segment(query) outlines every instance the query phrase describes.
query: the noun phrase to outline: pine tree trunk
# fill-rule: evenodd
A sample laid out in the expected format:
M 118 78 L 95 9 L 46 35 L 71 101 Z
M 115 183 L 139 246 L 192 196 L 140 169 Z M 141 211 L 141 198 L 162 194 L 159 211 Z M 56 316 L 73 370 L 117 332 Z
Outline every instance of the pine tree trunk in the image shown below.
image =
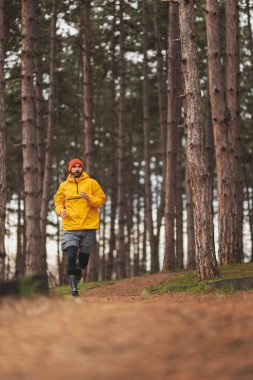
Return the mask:
M 43 83 L 42 56 L 39 41 L 41 36 L 40 29 L 40 21 L 41 17 L 40 12 L 39 2 L 35 2 L 35 17 L 36 21 L 34 27 L 34 33 L 35 39 L 34 43 L 35 55 L 35 73 L 36 79 L 35 88 L 35 92 L 36 126 L 36 142 L 37 146 L 38 166 L 38 171 L 39 175 L 38 179 L 39 199 L 40 204 L 41 202 L 43 187 L 44 170 L 45 160 L 45 127 L 43 118 L 45 113 L 43 95 Z
M 123 11 L 124 1 L 120 0 L 120 59 L 120 87 L 119 110 L 119 122 L 118 145 L 118 166 L 117 171 L 118 183 L 117 187 L 118 195 L 117 203 L 118 209 L 118 227 L 117 246 L 118 268 L 118 277 L 122 278 L 126 277 L 125 243 L 125 217 L 126 213 L 125 204 L 125 190 L 124 186 L 125 164 L 125 74 L 125 56 L 124 58 L 125 40 L 124 26 Z
M 209 87 L 208 86 L 207 93 L 206 111 L 205 120 L 204 142 L 205 147 L 206 161 L 208 165 L 208 172 L 210 176 L 212 189 L 211 194 L 212 192 L 212 204 L 213 206 L 214 185 L 214 180 L 215 160 L 214 141 L 213 137 L 212 120 L 211 110 L 210 97 Z
M 177 4 L 169 3 L 169 17 L 168 40 L 168 68 L 167 72 L 168 76 L 167 84 L 168 90 L 168 94 L 167 98 L 168 102 L 167 114 L 167 137 L 166 160 L 165 194 L 165 250 L 163 268 L 164 271 L 176 269 L 175 242 L 176 193 L 176 173 L 175 171 L 177 155 L 177 98 L 178 94 L 177 81 L 177 56 L 179 32 L 178 9 Z
M 109 249 L 107 261 L 106 276 L 107 280 L 111 280 L 114 269 L 114 254 L 116 241 L 115 230 L 115 225 L 117 202 L 117 162 L 114 158 L 115 147 L 116 123 L 116 93 L 115 89 L 116 83 L 116 63 L 115 54 L 116 40 L 115 36 L 116 18 L 116 10 L 115 3 L 113 3 L 113 20 L 111 44 L 111 69 L 112 73 L 111 86 L 111 135 L 110 139 L 111 159 L 111 172 L 113 173 L 111 181 L 110 208 L 110 226 Z
M 160 202 L 158 207 L 157 216 L 157 227 L 156 240 L 155 242 L 156 246 L 156 250 L 158 251 L 160 236 L 160 231 L 165 208 L 165 188 L 166 166 L 166 150 L 167 118 L 166 95 L 166 88 L 164 60 L 162 53 L 161 21 L 160 8 L 161 4 L 160 0 L 153 0 L 154 27 L 155 43 L 156 51 L 157 73 L 158 99 L 159 113 L 160 135 L 161 146 L 162 150 L 162 154 L 161 158 L 163 163 L 163 170 L 162 174 L 163 180 L 161 191 Z
M 87 0 L 81 0 L 81 19 L 82 23 L 81 27 L 82 31 L 82 46 L 83 68 L 83 120 L 84 142 L 84 155 L 85 169 L 89 175 L 94 176 L 95 172 L 94 161 L 94 133 L 92 102 L 92 80 L 91 76 L 90 55 L 91 34 L 90 17 L 91 5 L 91 1 Z
M 251 19 L 252 19 L 250 11 L 251 7 L 250 6 L 250 0 L 246 0 L 246 6 L 245 8 L 247 20 L 248 44 L 249 53 L 251 62 L 250 81 L 251 88 L 253 88 L 253 35 L 251 23 Z M 252 209 L 253 199 L 253 191 L 249 192 L 249 188 L 253 189 L 253 182 L 248 179 L 253 176 L 248 174 L 245 169 L 245 179 L 247 183 L 248 202 L 249 212 L 249 220 L 251 235 L 251 262 L 253 262 L 253 213 Z M 252 121 L 253 119 L 253 107 L 251 107 L 251 113 L 250 111 L 251 119 Z M 252 172 L 253 167 L 251 163 L 250 168 L 250 172 Z M 251 140 L 253 137 L 253 135 L 251 131 Z
M 44 174 L 43 187 L 41 208 L 40 215 L 40 226 L 42 238 L 42 260 L 43 270 L 45 273 L 47 269 L 46 254 L 46 233 L 47 223 L 48 207 L 50 191 L 51 179 L 52 154 L 53 142 L 53 136 L 54 128 L 56 120 L 55 113 L 56 85 L 56 23 L 57 17 L 56 0 L 52 0 L 52 5 L 51 29 L 50 50 L 50 83 L 49 88 L 48 111 L 48 124 L 47 133 L 46 148 L 45 163 Z
M 22 201 L 21 194 L 21 186 L 18 190 L 18 199 L 17 220 L 17 242 L 15 268 L 15 272 L 16 276 L 25 274 L 25 261 L 24 248 L 23 233 L 24 227 L 22 224 L 22 216 L 23 218 L 21 206 Z
M 241 41 L 240 32 L 240 26 L 239 24 L 240 18 L 238 1 L 237 0 L 236 13 L 236 47 L 237 51 L 236 70 L 236 130 L 235 132 L 236 146 L 238 157 L 236 164 L 236 168 L 238 177 L 238 184 L 237 188 L 238 202 L 238 232 L 239 254 L 238 261 L 243 262 L 244 258 L 243 239 L 244 205 L 244 191 L 246 179 L 245 176 L 245 171 L 241 169 L 245 162 L 245 152 L 243 134 L 244 130 L 242 121 L 241 116 L 241 90 L 240 92 L 241 84 L 240 57 L 240 39 Z
M 217 0 L 206 0 L 206 21 L 208 49 L 208 63 L 209 81 L 210 97 L 215 146 L 217 174 L 218 200 L 219 250 L 220 264 L 235 263 L 239 253 L 237 222 L 237 192 L 234 149 L 231 125 L 228 120 L 225 106 L 221 72 L 218 14 L 218 7 Z
M 186 202 L 187 224 L 187 268 L 195 268 L 196 266 L 195 253 L 195 241 L 194 224 L 193 207 L 192 192 L 190 184 L 189 173 L 189 171 L 186 164 L 186 185 L 185 183 L 186 189 Z
M 226 93 L 225 97 L 226 101 L 227 119 L 227 123 L 228 127 L 231 131 L 232 139 L 232 145 L 235 152 L 235 169 L 236 187 L 237 209 L 236 222 L 238 238 L 238 248 L 233 259 L 236 263 L 242 261 L 242 226 L 243 228 L 242 209 L 243 205 L 241 201 L 241 192 L 242 186 L 240 152 L 240 143 L 239 139 L 240 133 L 240 125 L 237 124 L 238 120 L 237 115 L 237 88 L 238 80 L 237 82 L 238 66 L 238 46 L 237 39 L 238 35 L 237 31 L 238 5 L 238 0 L 225 1 L 225 28 L 226 50 L 226 68 L 225 72 L 226 84 Z
M 176 174 L 176 268 L 180 269 L 184 269 L 184 257 L 183 236 L 183 181 L 184 175 L 182 162 L 184 162 L 183 158 L 182 145 L 182 135 L 183 130 L 178 128 L 177 137 L 177 158 L 176 169 L 177 167 Z M 179 119 L 177 116 L 177 121 L 178 121 L 177 125 L 179 125 Z M 181 112 L 181 106 L 180 109 Z
M 197 270 L 199 279 L 215 277 L 218 273 L 218 268 L 215 255 L 214 236 L 213 227 L 211 197 L 211 190 L 210 177 L 208 176 L 207 167 L 205 160 L 205 154 L 203 146 L 203 126 L 199 80 L 198 68 L 197 64 L 196 37 L 194 26 L 194 0 L 185 1 L 179 0 L 179 7 L 180 31 L 182 55 L 182 68 L 185 88 L 186 108 L 187 146 L 187 159 L 189 170 L 190 181 L 193 195 L 194 209 L 195 241 Z
M 4 69 L 4 38 L 5 40 L 4 31 L 4 0 L 0 0 L 0 26 L 1 24 L 0 33 L 0 279 L 4 279 L 5 271 L 5 261 L 6 255 L 4 239 L 5 239 L 5 227 L 6 205 L 6 138 L 5 115 L 5 92 Z
M 151 181 L 150 158 L 150 123 L 149 86 L 149 81 L 148 54 L 147 50 L 148 46 L 147 23 L 147 0 L 142 0 L 142 18 L 143 38 L 142 42 L 143 44 L 143 114 L 144 156 L 145 188 L 145 202 L 146 218 L 147 228 L 149 239 L 151 258 L 151 272 L 153 273 L 159 271 L 158 254 L 158 250 L 156 249 L 155 242 L 154 230 L 152 214 L 152 202 Z
M 40 243 L 39 213 L 38 190 L 38 168 L 37 161 L 35 117 L 35 104 L 33 80 L 33 70 L 34 54 L 33 50 L 34 10 L 33 8 L 34 4 L 33 0 L 22 0 L 22 47 L 21 70 L 21 75 L 22 121 L 22 141 L 23 161 L 24 183 L 25 215 L 26 237 L 26 258 L 27 272 L 29 273 L 42 271 L 40 254 L 41 250 Z

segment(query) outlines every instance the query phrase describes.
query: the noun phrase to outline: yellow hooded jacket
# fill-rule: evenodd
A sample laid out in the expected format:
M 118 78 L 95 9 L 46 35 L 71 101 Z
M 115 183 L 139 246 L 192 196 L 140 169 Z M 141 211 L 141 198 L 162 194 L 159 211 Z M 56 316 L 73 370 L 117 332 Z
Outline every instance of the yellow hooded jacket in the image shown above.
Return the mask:
M 69 173 L 67 180 L 61 183 L 54 198 L 55 210 L 59 217 L 61 210 L 66 209 L 66 217 L 62 219 L 63 230 L 74 230 L 97 229 L 99 228 L 99 209 L 105 202 L 106 198 L 104 193 L 97 181 L 89 177 L 87 173 L 83 172 L 79 178 L 75 178 Z M 85 192 L 90 196 L 88 201 L 81 197 L 80 192 Z

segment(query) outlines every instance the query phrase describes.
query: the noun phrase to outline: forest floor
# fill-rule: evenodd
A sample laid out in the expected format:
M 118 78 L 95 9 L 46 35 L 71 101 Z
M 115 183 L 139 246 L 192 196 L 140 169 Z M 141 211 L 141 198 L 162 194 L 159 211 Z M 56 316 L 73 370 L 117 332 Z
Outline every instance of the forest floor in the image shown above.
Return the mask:
M 142 291 L 147 286 L 156 285 L 176 275 L 164 273 L 118 281 L 112 284 L 82 292 L 79 298 L 36 297 L 32 299 L 21 299 L 5 298 L 0 301 L 0 378 L 7 380 L 70 380 L 74 379 L 97 380 L 199 380 L 207 379 L 238 380 L 253 380 L 253 292 L 238 292 L 231 294 L 205 293 L 199 294 L 177 293 L 166 295 L 149 295 Z

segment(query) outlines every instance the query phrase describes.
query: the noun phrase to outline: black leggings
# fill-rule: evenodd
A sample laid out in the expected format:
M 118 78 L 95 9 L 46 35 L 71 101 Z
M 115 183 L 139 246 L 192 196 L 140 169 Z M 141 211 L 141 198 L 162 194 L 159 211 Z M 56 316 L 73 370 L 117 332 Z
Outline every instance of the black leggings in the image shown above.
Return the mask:
M 67 271 L 68 275 L 78 275 L 80 274 L 80 270 L 81 269 L 77 268 L 76 262 L 77 264 L 77 259 L 78 247 L 74 246 L 70 246 L 66 248 L 66 252 L 68 253 L 68 258 Z M 79 252 L 79 259 L 80 267 L 83 269 L 87 267 L 89 260 L 90 254 Z

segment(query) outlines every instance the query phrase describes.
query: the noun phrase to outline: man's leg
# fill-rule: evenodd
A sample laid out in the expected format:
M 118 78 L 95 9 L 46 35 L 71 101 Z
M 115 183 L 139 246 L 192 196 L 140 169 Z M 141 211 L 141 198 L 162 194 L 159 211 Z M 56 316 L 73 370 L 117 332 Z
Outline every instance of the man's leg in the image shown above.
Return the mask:
M 90 257 L 90 253 L 79 252 L 79 260 L 80 266 L 83 270 L 84 269 L 88 266 L 89 259 Z
M 88 266 L 91 251 L 95 238 L 95 230 L 86 230 L 80 244 L 79 261 L 81 268 L 84 269 Z
M 78 269 L 76 265 L 77 257 L 78 247 L 74 246 L 70 246 L 65 249 L 66 250 L 68 254 L 68 258 L 67 271 L 69 278 L 71 288 L 73 297 L 78 295 L 78 291 L 77 286 L 78 278 L 80 275 L 80 269 Z

